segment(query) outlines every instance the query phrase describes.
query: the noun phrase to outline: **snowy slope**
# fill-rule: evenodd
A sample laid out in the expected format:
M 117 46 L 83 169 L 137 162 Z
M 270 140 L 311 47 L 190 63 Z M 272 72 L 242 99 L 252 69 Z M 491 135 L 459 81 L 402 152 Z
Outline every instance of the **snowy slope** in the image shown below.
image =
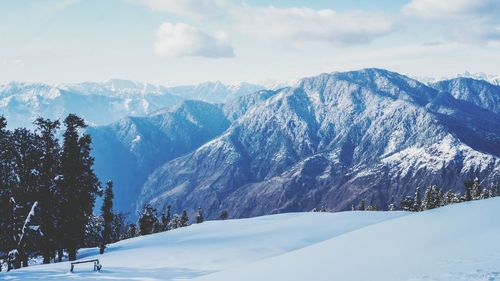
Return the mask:
M 297 281 L 308 280 L 324 281 L 337 280 L 347 281 L 362 280 L 404 281 L 445 280 L 489 281 L 500 280 L 500 245 L 497 238 L 500 233 L 500 222 L 497 217 L 500 210 L 500 198 L 465 203 L 419 213 L 369 226 L 296 251 L 211 275 L 196 280 L 230 281 L 277 280 Z
M 312 280 L 373 281 L 422 281 L 426 280 L 455 281 L 500 281 L 500 246 L 498 239 L 500 224 L 498 217 L 500 210 L 500 197 L 485 200 L 462 203 L 419 213 L 387 212 L 299 213 L 284 214 L 237 220 L 207 222 L 168 232 L 126 240 L 112 245 L 104 255 L 96 255 L 97 249 L 81 250 L 78 259 L 98 257 L 104 266 L 101 273 L 93 273 L 88 265 L 78 266 L 75 273 L 69 273 L 69 263 L 33 266 L 8 273 L 0 273 L 0 279 L 5 280 L 170 280 L 239 281 L 269 280 L 304 281 Z
M 69 273 L 69 263 L 34 266 L 0 275 L 0 279 L 11 280 L 61 280 L 68 279 L 103 280 L 184 280 L 231 268 L 293 251 L 372 224 L 401 217 L 408 214 L 401 212 L 348 212 L 344 213 L 296 213 L 237 220 L 219 221 L 210 221 L 169 232 L 140 237 L 119 242 L 110 246 L 105 254 L 95 256 L 97 249 L 81 250 L 78 259 L 98 258 L 104 267 L 101 273 L 92 273 L 89 265 L 78 266 L 74 274 Z

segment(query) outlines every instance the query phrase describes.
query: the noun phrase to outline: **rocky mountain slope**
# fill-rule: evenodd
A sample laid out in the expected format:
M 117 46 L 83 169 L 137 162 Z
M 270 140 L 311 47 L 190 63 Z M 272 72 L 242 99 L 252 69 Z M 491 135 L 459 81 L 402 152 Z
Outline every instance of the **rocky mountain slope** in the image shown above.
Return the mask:
M 364 199 L 383 208 L 389 203 L 400 200 L 402 196 L 413 193 L 416 187 L 437 184 L 446 189 L 461 190 L 463 180 L 478 176 L 487 183 L 500 174 L 500 116 L 479 102 L 471 103 L 468 98 L 437 90 L 400 74 L 378 69 L 365 69 L 358 71 L 328 74 L 303 79 L 297 86 L 276 91 L 262 91 L 226 105 L 225 111 L 232 124 L 221 136 L 205 144 L 193 152 L 168 162 L 151 174 L 137 202 L 139 207 L 148 201 L 161 209 L 168 203 L 176 209 L 203 207 L 208 217 L 215 217 L 221 209 L 227 209 L 235 218 L 274 213 L 309 210 L 322 205 L 334 210 L 344 210 Z
M 91 127 L 87 130 L 93 138 L 93 154 L 95 158 L 95 170 L 102 181 L 112 179 L 115 184 L 115 208 L 120 211 L 129 211 L 134 210 L 134 203 L 148 175 L 156 168 L 167 161 L 192 151 L 211 139 L 219 135 L 227 129 L 229 124 L 220 106 L 198 101 L 185 101 L 171 109 L 159 111 L 147 117 L 128 117 L 107 126 Z

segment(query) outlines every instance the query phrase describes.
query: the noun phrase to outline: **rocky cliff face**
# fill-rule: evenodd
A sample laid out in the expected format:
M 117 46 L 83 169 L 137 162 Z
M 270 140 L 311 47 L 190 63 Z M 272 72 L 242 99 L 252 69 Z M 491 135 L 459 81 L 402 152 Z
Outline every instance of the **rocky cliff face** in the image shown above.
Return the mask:
M 500 173 L 500 116 L 493 111 L 484 109 L 489 105 L 458 97 L 441 89 L 435 89 L 396 73 L 378 69 L 366 69 L 360 71 L 326 74 L 304 79 L 296 86 L 275 91 L 261 91 L 228 104 L 223 109 L 233 124 L 223 134 L 189 154 L 169 161 L 150 175 L 137 202 L 139 206 L 149 202 L 160 208 L 169 203 L 177 210 L 203 207 L 209 217 L 215 217 L 221 209 L 228 209 L 232 216 L 242 217 L 281 212 L 310 210 L 315 207 L 324 206 L 336 210 L 343 210 L 363 199 L 383 207 L 407 194 L 413 193 L 416 187 L 437 184 L 447 189 L 461 189 L 463 179 L 479 176 L 487 183 Z

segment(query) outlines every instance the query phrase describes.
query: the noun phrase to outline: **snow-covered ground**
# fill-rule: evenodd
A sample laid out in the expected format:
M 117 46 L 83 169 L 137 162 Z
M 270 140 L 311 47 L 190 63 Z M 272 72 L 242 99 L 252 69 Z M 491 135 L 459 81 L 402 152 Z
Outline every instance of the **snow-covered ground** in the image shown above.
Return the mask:
M 419 280 L 500 280 L 500 207 L 500 198 L 458 204 L 421 213 L 385 212 L 301 213 L 284 214 L 247 219 L 223 221 L 213 221 L 173 231 L 126 240 L 112 245 L 104 255 L 97 255 L 97 249 L 80 250 L 79 259 L 98 257 L 103 265 L 103 270 L 98 273 L 92 271 L 91 265 L 81 265 L 76 267 L 75 273 L 69 273 L 69 262 L 35 266 L 6 273 L 0 273 L 0 279 L 5 280 L 186 280 L 190 279 L 222 281 L 269 280 L 385 280 Z

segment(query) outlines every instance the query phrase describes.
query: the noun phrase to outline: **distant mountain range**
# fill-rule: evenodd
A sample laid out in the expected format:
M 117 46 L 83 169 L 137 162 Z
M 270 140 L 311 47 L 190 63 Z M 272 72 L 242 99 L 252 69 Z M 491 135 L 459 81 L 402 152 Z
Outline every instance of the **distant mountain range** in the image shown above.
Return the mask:
M 308 210 L 323 206 L 335 210 L 349 209 L 363 200 L 383 208 L 414 192 L 416 187 L 437 184 L 445 189 L 462 190 L 464 180 L 479 177 L 485 185 L 500 178 L 500 86 L 472 78 L 460 78 L 424 83 L 397 73 L 379 69 L 364 69 L 358 71 L 329 73 L 303 79 L 290 87 L 277 87 L 267 90 L 262 86 L 244 83 L 237 86 L 228 86 L 218 82 L 170 88 L 114 79 L 105 83 L 87 83 L 55 86 L 13 83 L 0 87 L 0 109 L 14 125 L 23 124 L 39 115 L 56 119 L 69 112 L 77 113 L 96 126 L 87 129 L 93 137 L 96 171 L 102 180 L 113 179 L 116 184 L 116 205 L 119 210 L 133 213 L 145 203 L 150 203 L 162 210 L 168 203 L 177 211 L 185 209 L 192 213 L 196 207 L 203 207 L 208 218 L 215 218 L 222 209 L 227 209 L 233 218 L 283 212 Z
M 170 87 L 166 87 L 124 80 L 115 79 L 101 83 L 87 82 L 76 84 L 51 85 L 39 83 L 26 83 L 12 82 L 6 85 L 0 86 L 0 113 L 6 116 L 9 121 L 9 127 L 30 127 L 35 119 L 40 116 L 53 119 L 61 118 L 70 113 L 74 113 L 85 119 L 90 125 L 107 125 L 127 116 L 146 116 L 164 108 L 169 108 L 184 100 L 192 99 L 215 103 L 221 103 L 257 91 L 265 87 L 247 83 L 241 83 L 237 85 L 226 85 L 219 82 L 208 82 L 197 85 Z

